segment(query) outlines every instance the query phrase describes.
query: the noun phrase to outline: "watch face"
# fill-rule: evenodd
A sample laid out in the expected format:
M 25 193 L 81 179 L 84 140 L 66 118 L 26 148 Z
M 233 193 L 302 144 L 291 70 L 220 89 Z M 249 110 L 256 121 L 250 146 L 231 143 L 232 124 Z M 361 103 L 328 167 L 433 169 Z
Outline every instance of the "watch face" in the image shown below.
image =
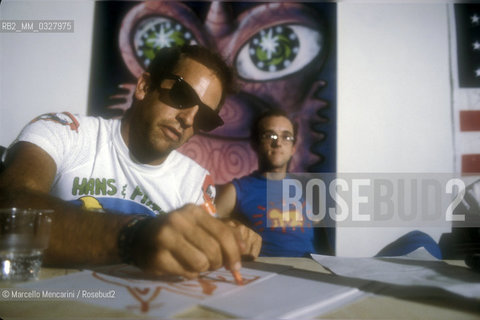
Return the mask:
M 197 41 L 191 31 L 186 28 L 180 23 L 170 18 L 156 16 L 154 17 L 148 17 L 140 21 L 135 28 L 132 39 L 136 57 L 141 65 L 146 68 L 154 57 L 157 51 L 162 48 L 167 47 L 179 46 L 187 44 L 197 44 Z

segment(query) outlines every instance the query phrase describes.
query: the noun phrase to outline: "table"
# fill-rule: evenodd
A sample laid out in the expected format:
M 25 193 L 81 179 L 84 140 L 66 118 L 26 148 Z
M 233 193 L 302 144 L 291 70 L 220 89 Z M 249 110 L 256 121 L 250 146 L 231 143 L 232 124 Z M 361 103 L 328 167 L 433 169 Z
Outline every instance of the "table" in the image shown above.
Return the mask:
M 421 299 L 412 300 L 400 299 L 390 296 L 387 291 L 384 295 L 370 295 L 344 307 L 318 317 L 324 319 L 450 319 L 480 319 L 480 301 L 467 303 L 463 300 L 439 299 Z M 39 318 L 59 319 L 80 318 L 147 318 L 127 312 L 115 310 L 74 301 L 60 300 L 53 301 L 0 301 L 0 318 L 4 319 Z M 296 268 L 315 272 L 326 273 L 330 272 L 310 258 L 274 258 L 260 257 L 256 261 L 261 263 L 292 266 Z M 224 318 L 226 316 L 200 307 L 195 307 L 175 316 L 175 318 L 214 319 Z M 80 270 L 42 268 L 39 279 L 47 279 L 79 271 Z M 466 267 L 462 261 L 447 261 L 448 263 Z

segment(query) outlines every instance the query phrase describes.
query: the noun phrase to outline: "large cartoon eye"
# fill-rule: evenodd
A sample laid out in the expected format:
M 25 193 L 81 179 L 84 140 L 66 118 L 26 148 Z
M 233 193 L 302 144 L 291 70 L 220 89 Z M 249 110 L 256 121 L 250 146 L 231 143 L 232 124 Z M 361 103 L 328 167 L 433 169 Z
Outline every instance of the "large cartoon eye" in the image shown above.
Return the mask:
M 137 59 L 142 63 L 144 67 L 148 67 L 150 62 L 161 48 L 167 47 L 180 46 L 186 44 L 197 44 L 197 41 L 190 30 L 186 29 L 181 23 L 169 18 L 156 16 L 142 20 L 136 28 L 133 38 L 133 43 Z
M 239 52 L 235 62 L 238 73 L 242 78 L 249 80 L 262 81 L 275 79 L 283 77 L 299 71 L 318 56 L 323 49 L 324 41 L 322 34 L 318 31 L 301 25 L 285 24 L 263 29 L 251 37 Z

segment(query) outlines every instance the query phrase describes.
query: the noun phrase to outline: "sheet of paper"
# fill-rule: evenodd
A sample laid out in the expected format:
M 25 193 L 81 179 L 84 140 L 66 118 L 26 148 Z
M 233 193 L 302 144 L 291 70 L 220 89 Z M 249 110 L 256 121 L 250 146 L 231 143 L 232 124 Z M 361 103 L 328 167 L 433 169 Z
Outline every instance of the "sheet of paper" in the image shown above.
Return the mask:
M 282 319 L 303 318 L 317 316 L 358 299 L 365 294 L 358 289 L 336 283 L 335 276 L 295 269 L 291 269 L 259 282 L 252 283 L 247 290 L 233 291 L 204 300 L 201 305 L 208 308 L 240 318 L 251 319 Z
M 412 290 L 407 293 L 413 295 L 417 294 L 421 295 L 425 295 L 425 291 L 419 289 L 426 288 L 438 288 L 468 298 L 480 298 L 480 274 L 463 267 L 449 265 L 443 261 L 437 260 L 431 256 L 425 254 L 424 249 L 421 249 L 408 256 L 400 257 L 378 258 L 359 258 L 337 257 L 327 256 L 312 254 L 313 259 L 334 273 L 352 279 L 370 280 L 379 283 L 389 284 L 407 287 L 408 286 L 415 286 L 418 290 Z
M 73 300 L 155 317 L 171 317 L 198 304 L 208 297 L 221 295 L 244 288 L 255 282 L 260 282 L 277 275 L 274 273 L 243 268 L 242 275 L 245 285 L 240 287 L 235 282 L 231 273 L 223 268 L 216 271 L 203 274 L 200 278 L 193 280 L 182 280 L 176 277 L 169 277 L 150 279 L 146 279 L 139 269 L 125 265 L 117 265 L 93 270 L 88 270 L 64 276 L 41 281 L 27 283 L 17 286 L 21 288 L 35 289 L 44 298 L 51 294 L 61 294 L 69 296 Z

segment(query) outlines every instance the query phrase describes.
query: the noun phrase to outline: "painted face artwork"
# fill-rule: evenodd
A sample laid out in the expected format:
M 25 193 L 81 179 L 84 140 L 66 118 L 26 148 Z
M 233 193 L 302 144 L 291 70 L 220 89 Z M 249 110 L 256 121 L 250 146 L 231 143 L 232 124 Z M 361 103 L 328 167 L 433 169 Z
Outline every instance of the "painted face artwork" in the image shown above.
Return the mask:
M 260 113 L 270 108 L 283 108 L 299 126 L 295 154 L 289 168 L 291 172 L 320 171 L 335 171 L 335 132 L 334 115 L 331 110 L 335 103 L 334 62 L 335 56 L 331 22 L 335 14 L 335 4 L 325 4 L 321 7 L 299 3 L 247 3 L 209 2 L 194 3 L 166 1 L 135 3 L 122 18 L 118 39 L 122 59 L 133 77 L 140 77 L 158 49 L 174 45 L 197 44 L 217 49 L 234 68 L 238 76 L 238 91 L 227 98 L 220 115 L 226 124 L 210 132 L 197 134 L 178 150 L 191 157 L 211 172 L 216 183 L 223 183 L 247 174 L 256 169 L 258 160 L 249 143 L 249 132 L 252 121 Z M 134 84 L 123 83 L 119 87 L 124 90 L 123 102 L 109 107 L 124 110 L 130 106 Z M 330 81 L 321 78 L 326 74 L 330 76 Z

